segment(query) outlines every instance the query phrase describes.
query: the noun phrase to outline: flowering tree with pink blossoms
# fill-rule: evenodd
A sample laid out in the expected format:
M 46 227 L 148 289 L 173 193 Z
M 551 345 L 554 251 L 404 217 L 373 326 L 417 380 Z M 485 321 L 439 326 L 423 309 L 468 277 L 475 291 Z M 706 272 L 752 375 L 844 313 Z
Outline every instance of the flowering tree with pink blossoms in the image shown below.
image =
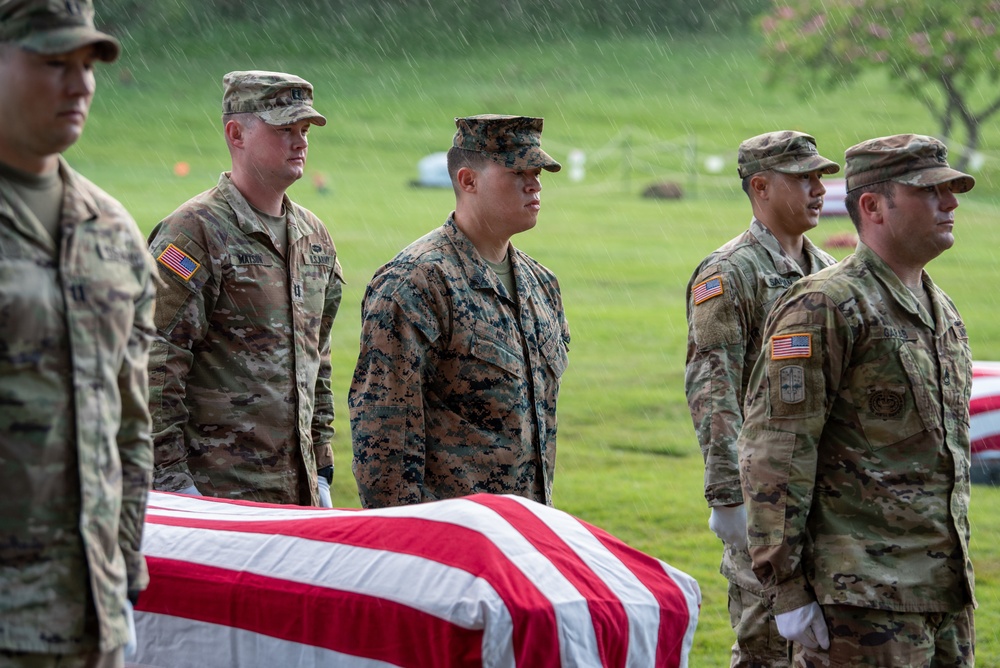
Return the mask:
M 941 139 L 952 139 L 956 122 L 965 130 L 964 144 L 969 150 L 957 156 L 960 169 L 980 144 L 980 127 L 1000 109 L 1000 95 L 995 84 L 1000 80 L 1000 0 L 774 0 L 772 10 L 757 21 L 766 41 L 765 56 L 774 64 L 770 79 L 792 82 L 807 90 L 844 83 L 871 69 L 886 69 L 891 79 L 925 107 L 939 124 Z

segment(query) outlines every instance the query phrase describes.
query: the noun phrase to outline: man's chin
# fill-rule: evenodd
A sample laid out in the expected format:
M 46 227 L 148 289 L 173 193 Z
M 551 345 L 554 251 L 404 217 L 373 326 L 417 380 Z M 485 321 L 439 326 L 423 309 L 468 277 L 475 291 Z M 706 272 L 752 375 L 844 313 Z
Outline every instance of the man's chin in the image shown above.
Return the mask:
M 63 153 L 76 143 L 82 137 L 83 131 L 83 126 L 76 128 L 67 128 L 66 130 L 51 138 L 50 146 L 48 148 L 51 154 Z
M 819 215 L 815 216 L 806 216 L 801 219 L 799 223 L 798 233 L 803 234 L 817 227 L 819 223 Z

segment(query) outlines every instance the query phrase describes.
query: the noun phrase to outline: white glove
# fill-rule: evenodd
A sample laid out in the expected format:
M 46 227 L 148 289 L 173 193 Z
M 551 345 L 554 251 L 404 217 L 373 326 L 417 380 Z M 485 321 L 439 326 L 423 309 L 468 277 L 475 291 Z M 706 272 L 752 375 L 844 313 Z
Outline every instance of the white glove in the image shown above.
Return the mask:
M 203 496 L 194 484 L 193 484 L 183 489 L 179 490 L 178 489 L 176 493 L 187 495 L 196 496 Z
M 779 633 L 788 640 L 799 644 L 809 649 L 820 647 L 824 650 L 828 650 L 830 645 L 828 628 L 818 603 L 814 602 L 807 605 L 788 612 L 775 615 L 776 622 Z
M 137 652 L 137 639 L 134 618 L 133 604 L 126 598 L 124 610 L 124 613 L 128 630 L 128 638 L 124 647 L 124 659 L 129 660 L 134 658 Z
M 318 489 L 320 500 L 320 507 L 325 508 L 333 508 L 330 489 L 330 484 L 324 475 L 318 475 Z
M 747 529 L 746 510 L 743 504 L 731 507 L 721 506 L 712 507 L 709 522 L 709 529 L 726 544 L 742 550 L 747 549 Z

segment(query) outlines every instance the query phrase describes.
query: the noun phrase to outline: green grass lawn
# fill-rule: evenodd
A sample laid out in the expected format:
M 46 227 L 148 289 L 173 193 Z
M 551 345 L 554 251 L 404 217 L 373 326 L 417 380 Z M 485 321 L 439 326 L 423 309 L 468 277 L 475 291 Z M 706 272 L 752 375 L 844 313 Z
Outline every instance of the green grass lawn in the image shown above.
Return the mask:
M 513 240 L 559 275 L 572 333 L 571 362 L 562 387 L 555 504 L 698 578 L 704 597 L 692 666 L 728 666 L 729 630 L 724 579 L 717 573 L 721 545 L 707 529 L 708 510 L 702 496 L 702 462 L 682 392 L 685 340 L 684 289 L 691 270 L 703 256 L 747 227 L 751 214 L 735 175 L 735 148 L 743 138 L 774 129 L 801 129 L 817 136 L 822 154 L 842 162 L 843 150 L 857 141 L 884 134 L 937 131 L 920 107 L 889 90 L 880 76 L 868 77 L 851 88 L 807 99 L 791 91 L 765 89 L 753 39 L 713 41 L 590 40 L 455 57 L 334 60 L 324 57 L 267 55 L 244 44 L 229 57 L 206 47 L 196 54 L 181 47 L 160 56 L 130 44 L 124 61 L 101 70 L 98 96 L 85 138 L 68 155 L 75 166 L 126 204 L 145 231 L 187 198 L 213 185 L 229 161 L 220 131 L 221 77 L 227 70 L 252 68 L 289 70 L 316 85 L 316 105 L 330 124 L 313 130 L 308 174 L 289 194 L 327 222 L 337 244 L 348 283 L 333 334 L 334 387 L 338 404 L 334 501 L 341 506 L 359 505 L 350 469 L 351 454 L 346 396 L 358 348 L 360 300 L 372 272 L 409 242 L 443 222 L 454 203 L 451 191 L 410 188 L 417 159 L 450 146 L 454 116 L 491 112 L 545 116 L 544 146 L 559 159 L 576 147 L 587 152 L 587 178 L 574 184 L 564 172 L 544 175 L 543 207 L 537 228 Z M 975 191 L 961 200 L 954 248 L 928 267 L 937 282 L 952 296 L 966 318 L 975 358 L 1000 361 L 1000 320 L 995 316 L 1000 294 L 999 166 L 988 160 Z M 973 554 L 978 576 L 978 665 L 1000 667 L 1000 489 L 975 488 Z M 658 179 L 679 180 L 689 192 L 682 201 L 644 200 L 637 195 L 645 184 Z M 852 229 L 847 219 L 829 218 L 811 236 L 815 242 Z M 708 173 L 701 163 L 710 154 L 726 160 L 722 174 Z M 993 126 L 983 132 L 987 148 L 1000 149 L 1000 132 Z M 190 175 L 176 178 L 171 169 L 178 160 L 190 163 Z M 310 178 L 323 174 L 331 190 L 320 194 Z

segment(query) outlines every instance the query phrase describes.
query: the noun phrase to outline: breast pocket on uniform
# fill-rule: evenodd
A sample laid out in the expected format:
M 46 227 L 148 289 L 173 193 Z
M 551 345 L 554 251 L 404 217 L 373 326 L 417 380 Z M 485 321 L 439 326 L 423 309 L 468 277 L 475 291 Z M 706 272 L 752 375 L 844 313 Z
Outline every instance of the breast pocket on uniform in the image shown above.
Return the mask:
M 948 352 L 940 357 L 942 367 L 941 382 L 946 404 L 950 409 L 955 418 L 966 424 L 970 424 L 969 404 L 972 386 L 971 355 L 966 327 L 961 320 L 955 319 L 945 335 L 945 348 Z
M 563 375 L 568 365 L 568 353 L 566 344 L 560 332 L 554 331 L 541 345 L 541 351 L 546 361 L 554 376 L 558 379 Z
M 477 322 L 474 327 L 470 351 L 471 355 L 481 361 L 504 370 L 513 375 L 520 375 L 523 371 L 524 363 L 519 344 L 505 336 L 505 333 L 490 327 L 481 322 Z
M 904 343 L 898 350 L 869 361 L 856 367 L 851 375 L 850 390 L 854 405 L 866 439 L 872 449 L 880 449 L 905 440 L 938 423 L 936 408 L 932 409 L 926 387 L 920 377 L 918 366 Z M 925 426 L 925 419 L 930 423 Z
M 311 244 L 308 249 L 302 252 L 298 276 L 293 287 L 293 301 L 299 303 L 312 312 L 322 313 L 324 307 L 326 290 L 330 283 L 332 274 L 340 267 L 333 249 L 319 244 Z M 338 274 L 337 279 L 342 280 Z
M 130 314 L 135 300 L 145 288 L 141 280 L 149 252 L 124 235 L 109 235 L 102 231 L 95 239 L 94 253 L 80 252 L 77 276 L 87 287 L 71 288 L 71 292 L 86 290 L 92 294 L 83 293 L 85 300 L 103 316 L 108 317 L 123 309 Z
M 133 323 L 136 300 L 144 289 L 143 279 L 148 260 L 147 250 L 122 231 L 114 228 L 90 229 L 84 228 L 76 230 L 80 237 L 73 252 L 70 271 L 63 276 L 64 287 L 82 326 L 92 333 L 102 350 L 113 351 L 116 356 L 121 355 Z

